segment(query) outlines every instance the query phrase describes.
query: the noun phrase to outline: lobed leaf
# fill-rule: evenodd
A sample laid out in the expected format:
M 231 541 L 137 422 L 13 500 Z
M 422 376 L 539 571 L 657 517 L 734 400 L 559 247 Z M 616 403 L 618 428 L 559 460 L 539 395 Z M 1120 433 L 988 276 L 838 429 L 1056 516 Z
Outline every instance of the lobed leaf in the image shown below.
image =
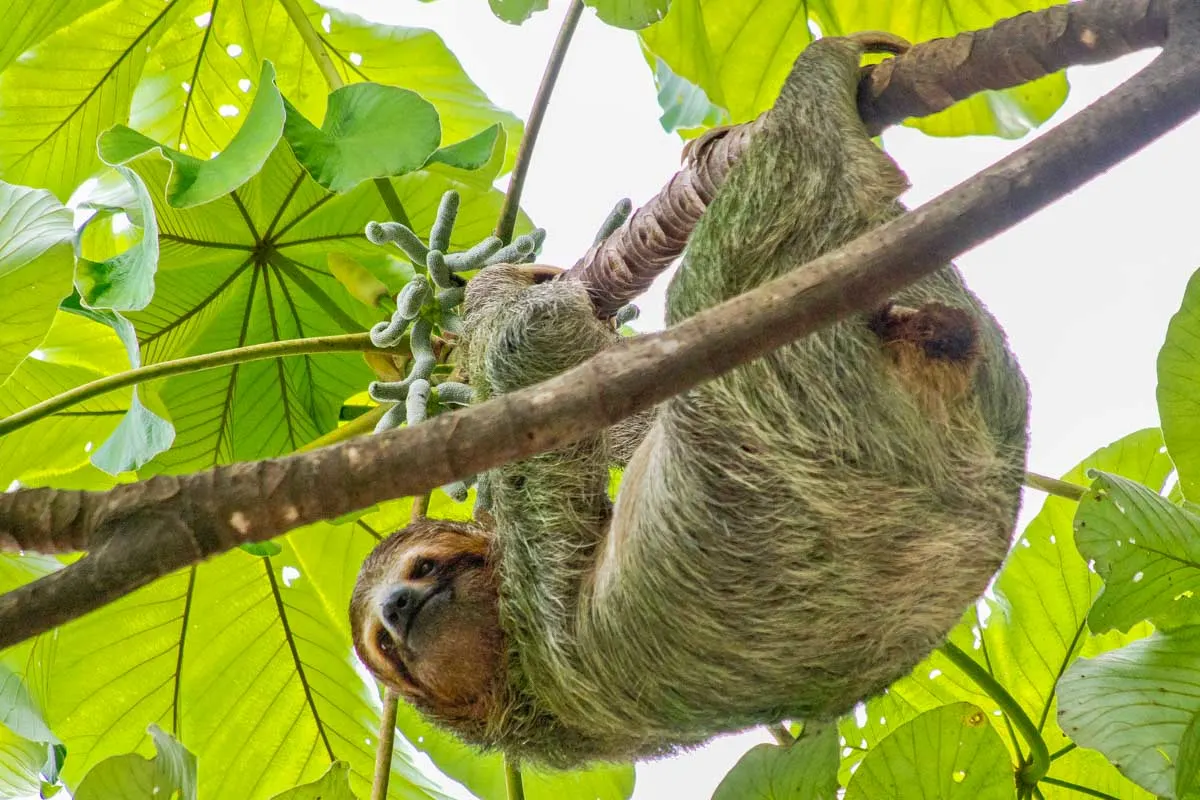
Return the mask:
M 788 746 L 765 744 L 756 745 L 745 754 L 723 779 L 713 794 L 713 800 L 834 800 L 839 796 L 838 769 L 838 743 L 836 726 L 826 725 L 811 732 L 807 729 L 799 740 Z
M 1200 501 L 1200 270 L 1189 281 L 1179 310 L 1170 320 L 1165 340 L 1157 358 L 1157 401 L 1165 441 L 1179 474 L 1179 484 L 1185 496 L 1194 501 Z
M 1005 800 L 1016 797 L 1016 784 L 1008 751 L 983 710 L 969 703 L 955 703 L 928 711 L 899 727 L 866 755 L 846 789 L 845 800 L 872 800 L 883 797 L 899 800 Z
M 1200 626 L 1188 626 L 1166 633 L 1157 633 L 1128 646 L 1074 663 L 1060 682 L 1059 716 L 1062 727 L 1079 745 L 1100 751 L 1126 776 L 1154 794 L 1167 798 L 1175 798 L 1176 764 L 1185 732 L 1200 707 L 1200 630 Z
M 1075 520 L 1076 542 L 1082 554 L 1094 560 L 1095 569 L 1104 579 L 1104 587 L 1089 613 L 1089 625 L 1094 631 L 1125 630 L 1147 618 L 1160 624 L 1164 617 L 1187 618 L 1188 610 L 1194 615 L 1193 593 L 1200 591 L 1200 518 L 1143 486 L 1117 476 L 1099 473 L 1091 491 L 1080 504 Z

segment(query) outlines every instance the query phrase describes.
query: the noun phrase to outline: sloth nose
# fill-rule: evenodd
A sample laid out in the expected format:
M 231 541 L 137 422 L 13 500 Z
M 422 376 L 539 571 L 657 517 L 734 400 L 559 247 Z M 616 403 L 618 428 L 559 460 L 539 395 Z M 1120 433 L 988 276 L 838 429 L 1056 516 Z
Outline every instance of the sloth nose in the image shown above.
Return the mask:
M 405 632 L 412 617 L 418 607 L 425 590 L 417 588 L 405 586 L 394 591 L 385 601 L 381 610 L 382 620 L 394 635 L 401 635 Z

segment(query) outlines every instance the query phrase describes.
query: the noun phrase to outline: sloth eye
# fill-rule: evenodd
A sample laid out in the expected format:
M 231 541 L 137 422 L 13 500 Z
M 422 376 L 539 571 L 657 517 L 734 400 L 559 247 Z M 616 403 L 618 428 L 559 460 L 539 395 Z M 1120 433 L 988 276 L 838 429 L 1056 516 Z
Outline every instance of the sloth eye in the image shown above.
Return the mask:
M 410 571 L 410 579 L 420 579 L 430 576 L 435 571 L 437 564 L 432 559 L 422 558 L 415 561 Z

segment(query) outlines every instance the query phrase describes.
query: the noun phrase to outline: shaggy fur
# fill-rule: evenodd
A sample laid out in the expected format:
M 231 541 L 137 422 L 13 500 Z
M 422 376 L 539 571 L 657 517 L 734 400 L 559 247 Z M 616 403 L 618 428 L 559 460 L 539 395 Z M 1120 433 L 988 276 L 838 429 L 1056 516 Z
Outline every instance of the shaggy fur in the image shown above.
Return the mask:
M 524 759 L 564 767 L 600 759 L 626 759 L 667 753 L 729 731 L 776 720 L 833 718 L 903 676 L 939 642 L 986 586 L 1006 554 L 1018 506 L 1026 446 L 1027 388 L 1000 329 L 949 265 L 895 297 L 896 305 L 838 323 L 661 405 L 626 471 L 615 509 L 606 498 L 611 432 L 491 472 L 500 577 L 500 617 L 509 652 L 502 690 L 485 724 L 458 728 L 467 738 Z M 668 296 L 668 317 L 672 324 L 804 264 L 898 214 L 905 176 L 868 138 L 854 106 L 861 47 L 847 39 L 814 42 L 799 58 L 773 110 L 698 225 Z M 467 325 L 470 380 L 483 398 L 503 394 L 554 376 L 613 343 L 611 327 L 594 319 L 584 288 L 567 280 L 532 284 L 513 267 L 487 269 L 469 284 Z

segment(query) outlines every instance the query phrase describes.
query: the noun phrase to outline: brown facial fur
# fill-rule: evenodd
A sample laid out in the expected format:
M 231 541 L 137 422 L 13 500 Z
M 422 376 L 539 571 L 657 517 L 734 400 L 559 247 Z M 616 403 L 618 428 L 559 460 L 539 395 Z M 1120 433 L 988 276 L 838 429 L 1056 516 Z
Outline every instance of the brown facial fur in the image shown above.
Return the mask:
M 376 548 L 363 565 L 351 602 L 352 637 L 359 657 L 374 675 L 428 715 L 450 724 L 467 725 L 483 723 L 502 683 L 504 641 L 498 622 L 496 574 L 492 559 L 492 536 L 477 526 L 438 520 L 419 522 L 395 533 Z M 383 608 L 395 592 L 412 591 L 418 609 L 403 630 L 389 630 Z

